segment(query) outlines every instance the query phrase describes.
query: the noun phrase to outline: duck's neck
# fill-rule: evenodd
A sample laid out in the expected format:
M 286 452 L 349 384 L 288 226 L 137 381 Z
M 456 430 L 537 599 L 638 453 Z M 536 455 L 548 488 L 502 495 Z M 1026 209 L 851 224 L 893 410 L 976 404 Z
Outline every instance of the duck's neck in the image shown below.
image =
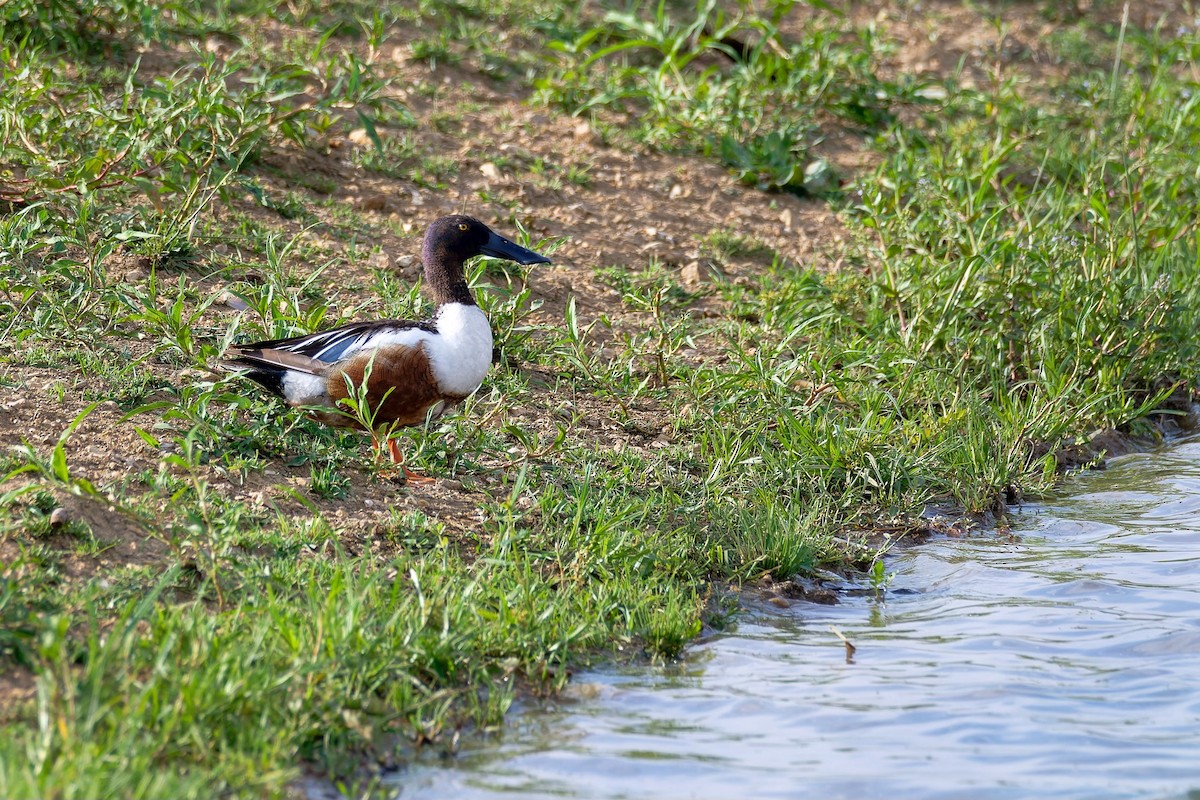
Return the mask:
M 446 248 L 426 241 L 422 250 L 425 279 L 431 290 L 435 303 L 439 306 L 448 303 L 459 303 L 465 305 L 475 305 L 475 301 L 466 281 L 464 261 L 461 257 L 448 252 Z

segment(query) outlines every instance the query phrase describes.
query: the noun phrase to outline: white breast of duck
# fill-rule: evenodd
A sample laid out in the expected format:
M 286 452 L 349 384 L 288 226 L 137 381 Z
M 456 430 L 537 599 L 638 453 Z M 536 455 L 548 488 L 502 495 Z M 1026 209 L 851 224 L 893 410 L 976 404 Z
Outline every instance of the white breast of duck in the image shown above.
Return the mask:
M 488 320 L 478 306 L 452 302 L 441 306 L 435 318 L 436 335 L 426 333 L 425 348 L 436 381 L 443 394 L 455 396 L 468 396 L 479 388 L 491 365 L 493 350 L 493 337 Z

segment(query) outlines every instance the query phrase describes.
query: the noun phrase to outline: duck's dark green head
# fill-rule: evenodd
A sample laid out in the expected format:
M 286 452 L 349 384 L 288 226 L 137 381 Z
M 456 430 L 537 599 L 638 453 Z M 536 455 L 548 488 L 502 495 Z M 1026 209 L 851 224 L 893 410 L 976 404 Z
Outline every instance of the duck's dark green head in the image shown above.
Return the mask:
M 464 215 L 449 215 L 437 219 L 428 229 L 424 243 L 423 254 L 453 262 L 464 262 L 473 256 L 484 255 L 509 260 L 525 265 L 550 263 L 549 259 L 533 251 L 523 247 L 497 234 L 482 222 Z
M 473 302 L 467 287 L 464 275 L 464 264 L 470 258 L 481 255 L 514 261 L 524 265 L 551 263 L 548 258 L 498 235 L 482 222 L 464 215 L 448 215 L 433 221 L 426 234 L 422 250 L 422 257 L 426 278 L 434 293 L 437 302 Z

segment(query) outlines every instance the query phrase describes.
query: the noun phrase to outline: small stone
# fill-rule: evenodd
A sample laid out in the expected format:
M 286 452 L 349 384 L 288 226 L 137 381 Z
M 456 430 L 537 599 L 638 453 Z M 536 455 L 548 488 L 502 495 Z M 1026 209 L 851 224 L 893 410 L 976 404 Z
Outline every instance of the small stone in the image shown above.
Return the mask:
M 411 205 L 416 206 L 422 206 L 424 202 L 423 198 L 421 194 L 415 190 L 410 190 L 410 199 Z
M 346 136 L 350 143 L 359 147 L 366 147 L 372 144 L 371 138 L 365 128 L 355 128 Z
M 332 238 L 319 235 L 310 231 L 306 231 L 302 235 L 305 241 L 322 250 L 333 252 L 337 252 L 341 249 L 339 243 Z M 380 195 L 385 198 L 386 203 L 386 196 Z
M 52 528 L 58 528 L 63 526 L 71 521 L 71 516 L 67 509 L 61 507 L 57 507 L 51 511 L 49 518 L 49 523 Z
M 404 255 L 396 258 L 394 261 L 395 266 L 399 268 L 409 268 L 414 262 L 416 258 L 412 255 Z
M 493 182 L 501 180 L 501 174 L 497 166 L 491 162 L 485 162 L 480 166 L 479 170 L 488 180 Z
M 574 137 L 578 140 L 585 140 L 590 139 L 593 135 L 592 129 L 589 123 L 584 120 L 580 120 L 575 126 L 573 132 Z
M 793 217 L 791 209 L 784 209 L 780 215 L 780 221 L 783 225 L 785 233 L 789 233 L 792 231 Z
M 607 685 L 596 683 L 584 683 L 570 682 L 564 686 L 561 693 L 563 697 L 578 701 L 583 701 L 592 700 L 602 696 L 607 690 Z
M 781 608 L 789 608 L 791 605 L 787 599 L 777 596 L 771 596 L 767 601 L 772 605 Z
M 803 185 L 805 190 L 812 194 L 817 194 L 830 190 L 836 183 L 836 178 L 832 167 L 826 159 L 818 159 L 807 164 L 804 169 Z
M 840 603 L 837 593 L 828 589 L 816 589 L 805 592 L 805 599 L 817 604 L 828 605 L 835 605 Z
M 387 196 L 381 193 L 366 195 L 360 197 L 355 204 L 359 210 L 375 212 L 381 212 L 386 210 L 388 205 L 388 200 Z
M 814 580 L 796 577 L 784 587 L 784 593 L 790 597 L 802 599 L 816 604 L 827 605 L 834 605 L 840 602 L 837 593 Z
M 379 251 L 371 254 L 366 260 L 366 264 L 370 269 L 377 270 L 390 270 L 392 266 L 392 260 L 389 254 L 383 251 Z
M 674 184 L 671 188 L 669 192 L 669 198 L 673 200 L 684 196 L 684 190 L 682 186 L 678 184 Z
M 124 282 L 129 283 L 139 283 L 145 280 L 149 277 L 149 273 L 145 270 L 139 267 L 130 270 L 125 273 L 123 277 Z
M 229 290 L 225 290 L 218 295 L 217 303 L 239 311 L 247 310 L 249 306 L 245 301 L 238 297 Z
M 217 55 L 221 57 L 226 57 L 234 51 L 234 46 L 230 41 L 224 40 L 221 35 L 212 35 L 205 38 L 204 43 L 204 48 L 206 52 Z
M 719 270 L 710 261 L 703 264 L 699 261 L 692 261 L 683 267 L 680 272 L 680 279 L 685 286 L 693 288 L 716 281 L 723 277 Z

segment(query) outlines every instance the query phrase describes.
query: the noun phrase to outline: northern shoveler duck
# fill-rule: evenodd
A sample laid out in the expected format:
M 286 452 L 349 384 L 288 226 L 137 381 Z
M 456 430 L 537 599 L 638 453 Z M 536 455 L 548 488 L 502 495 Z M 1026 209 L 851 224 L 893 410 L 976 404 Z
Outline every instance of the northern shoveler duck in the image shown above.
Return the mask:
M 340 404 L 353 394 L 369 370 L 365 394 L 375 428 L 370 432 L 378 448 L 380 435 L 400 427 L 420 424 L 430 416 L 437 417 L 477 391 L 492 363 L 493 341 L 489 322 L 474 300 L 465 278 L 465 263 L 474 256 L 485 255 L 527 265 L 551 262 L 545 257 L 498 235 L 484 224 L 468 216 L 452 215 L 439 218 L 428 229 L 421 249 L 425 277 L 437 305 L 433 317 L 425 321 L 385 320 L 352 323 L 318 333 L 236 346 L 223 367 L 243 373 L 295 407 L 306 407 L 319 422 L 338 427 L 364 427 L 355 416 L 345 413 Z M 386 436 L 393 463 L 403 463 L 395 440 Z M 423 478 L 404 468 L 405 476 L 419 480 Z

